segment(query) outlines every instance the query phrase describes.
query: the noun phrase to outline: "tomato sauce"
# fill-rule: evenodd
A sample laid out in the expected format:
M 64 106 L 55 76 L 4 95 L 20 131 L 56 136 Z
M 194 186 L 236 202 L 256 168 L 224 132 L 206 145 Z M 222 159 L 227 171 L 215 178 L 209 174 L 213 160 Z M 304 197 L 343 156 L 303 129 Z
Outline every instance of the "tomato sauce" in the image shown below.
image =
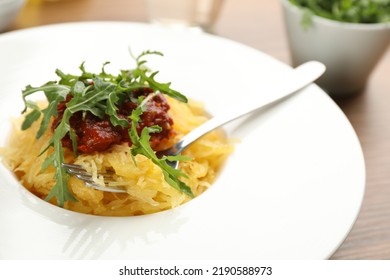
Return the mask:
M 124 100 L 120 106 L 117 113 L 120 118 L 128 122 L 128 127 L 124 128 L 120 126 L 113 126 L 110 121 L 108 114 L 101 119 L 89 112 L 84 113 L 80 112 L 75 113 L 70 119 L 70 125 L 76 136 L 78 153 L 92 153 L 106 150 L 114 144 L 128 143 L 131 147 L 132 143 L 128 131 L 131 126 L 131 121 L 129 117 L 133 109 L 137 108 L 137 104 L 129 99 Z M 164 143 L 169 139 L 173 132 L 172 128 L 173 122 L 172 118 L 167 114 L 170 107 L 166 99 L 161 93 L 151 98 L 146 105 L 146 109 L 141 116 L 137 126 L 137 131 L 139 135 L 143 128 L 157 125 L 161 127 L 161 132 L 151 133 L 150 145 L 156 151 L 163 149 Z M 67 100 L 58 104 L 58 117 L 54 119 L 52 129 L 54 130 L 61 120 L 66 107 L 66 103 L 73 97 L 69 94 Z M 132 92 L 131 96 L 137 98 L 142 95 L 146 96 L 153 92 L 150 88 L 137 90 Z M 72 149 L 72 142 L 68 134 L 62 140 L 63 146 Z

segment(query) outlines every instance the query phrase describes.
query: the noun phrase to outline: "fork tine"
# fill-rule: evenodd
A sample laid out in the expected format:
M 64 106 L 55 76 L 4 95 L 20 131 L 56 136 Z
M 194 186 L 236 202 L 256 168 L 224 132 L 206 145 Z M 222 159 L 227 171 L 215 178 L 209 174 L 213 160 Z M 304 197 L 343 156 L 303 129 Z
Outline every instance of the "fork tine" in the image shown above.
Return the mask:
M 74 174 L 75 177 L 83 181 L 91 183 L 94 183 L 93 179 L 92 178 L 92 177 L 81 175 L 83 174 Z
M 93 177 L 92 173 L 84 171 L 74 172 L 73 170 L 69 170 L 69 173 L 76 176 L 78 175 L 86 179 L 92 179 Z M 98 177 L 103 176 L 104 179 L 107 180 L 112 180 L 114 178 L 112 174 L 104 173 L 106 174 L 101 173 L 103 174 L 97 174 L 100 176 Z
M 89 179 L 92 178 L 92 173 L 86 171 L 81 165 L 73 164 L 67 164 L 63 163 L 62 166 L 66 168 L 68 173 L 75 176 L 80 175 L 84 177 Z M 107 173 L 103 174 L 98 174 L 101 175 L 105 178 L 103 179 L 112 179 L 114 175 Z
M 62 163 L 62 166 L 68 169 L 77 170 L 85 170 L 81 165 L 73 164 Z
M 111 187 L 109 188 L 99 185 L 93 182 L 91 182 L 85 181 L 85 185 L 88 187 L 92 187 L 91 188 L 107 192 L 120 193 L 128 193 L 123 189 L 116 189 Z
M 84 184 L 88 187 L 99 190 L 107 192 L 120 193 L 127 193 L 126 190 L 122 189 L 118 189 L 113 187 L 107 187 L 107 186 L 110 182 L 111 179 L 113 179 L 113 175 L 108 173 L 104 174 L 99 174 L 99 176 L 103 176 L 104 181 L 104 185 L 101 185 L 95 182 L 93 179 L 92 173 L 88 172 L 80 165 L 74 164 L 62 163 L 62 165 L 66 170 L 69 174 L 74 176 L 78 179 L 84 181 Z

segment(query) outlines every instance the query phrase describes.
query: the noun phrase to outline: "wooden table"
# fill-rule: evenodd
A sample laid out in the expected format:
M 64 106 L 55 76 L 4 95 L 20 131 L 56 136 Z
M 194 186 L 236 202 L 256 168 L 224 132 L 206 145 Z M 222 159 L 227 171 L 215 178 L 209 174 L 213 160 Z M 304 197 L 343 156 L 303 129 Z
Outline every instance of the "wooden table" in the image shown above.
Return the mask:
M 365 156 L 367 172 L 366 191 L 360 214 L 351 232 L 342 245 L 333 255 L 331 259 L 390 259 L 390 152 L 390 81 L 390 48 L 385 55 L 373 73 L 365 90 L 359 95 L 345 99 L 335 100 L 347 116 L 358 134 Z M 261 1 L 257 0 L 226 0 L 215 28 L 215 34 L 249 45 L 278 59 L 287 63 L 290 61 L 280 5 L 278 0 Z M 13 30 L 47 24 L 63 22 L 99 20 L 134 21 L 147 22 L 147 15 L 145 1 L 141 0 L 62 0 L 54 1 L 30 0 L 9 30 Z

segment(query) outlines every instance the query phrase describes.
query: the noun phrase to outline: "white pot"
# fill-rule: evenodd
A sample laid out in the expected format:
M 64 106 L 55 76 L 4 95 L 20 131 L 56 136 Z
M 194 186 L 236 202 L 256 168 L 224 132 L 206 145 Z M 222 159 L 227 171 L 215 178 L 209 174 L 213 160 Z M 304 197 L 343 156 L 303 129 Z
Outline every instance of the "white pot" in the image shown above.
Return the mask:
M 326 73 L 316 83 L 322 87 L 331 95 L 337 96 L 353 94 L 359 92 L 365 87 L 368 77 L 380 59 L 387 49 L 390 41 L 390 23 L 364 24 L 348 23 L 330 20 L 317 16 L 313 16 L 311 26 L 307 28 L 303 27 L 301 22 L 303 14 L 302 10 L 287 0 L 281 0 L 284 16 L 285 25 L 291 54 L 292 64 L 296 66 L 306 61 L 313 60 L 317 60 L 322 62 L 326 65 L 327 69 Z

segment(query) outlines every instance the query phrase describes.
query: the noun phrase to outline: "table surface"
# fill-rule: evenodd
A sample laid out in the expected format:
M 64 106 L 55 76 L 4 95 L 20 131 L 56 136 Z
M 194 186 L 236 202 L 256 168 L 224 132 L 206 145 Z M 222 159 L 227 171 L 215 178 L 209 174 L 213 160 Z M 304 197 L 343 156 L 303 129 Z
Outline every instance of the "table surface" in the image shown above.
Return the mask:
M 367 174 L 366 185 L 366 190 L 360 214 L 351 232 L 341 246 L 330 259 L 390 259 L 390 175 L 389 171 L 390 157 L 387 153 L 390 149 L 390 113 L 389 109 L 390 101 L 390 80 L 388 76 L 390 72 L 390 47 L 373 72 L 364 91 L 352 97 L 335 100 L 351 122 L 360 140 L 365 157 Z M 290 64 L 290 59 L 280 3 L 278 0 L 259 1 L 255 0 L 225 0 L 214 30 L 216 35 L 232 39 L 255 48 L 284 62 Z M 79 21 L 104 20 L 147 22 L 147 14 L 145 0 L 50 0 L 31 0 L 26 5 L 19 16 L 7 31 L 54 23 Z

